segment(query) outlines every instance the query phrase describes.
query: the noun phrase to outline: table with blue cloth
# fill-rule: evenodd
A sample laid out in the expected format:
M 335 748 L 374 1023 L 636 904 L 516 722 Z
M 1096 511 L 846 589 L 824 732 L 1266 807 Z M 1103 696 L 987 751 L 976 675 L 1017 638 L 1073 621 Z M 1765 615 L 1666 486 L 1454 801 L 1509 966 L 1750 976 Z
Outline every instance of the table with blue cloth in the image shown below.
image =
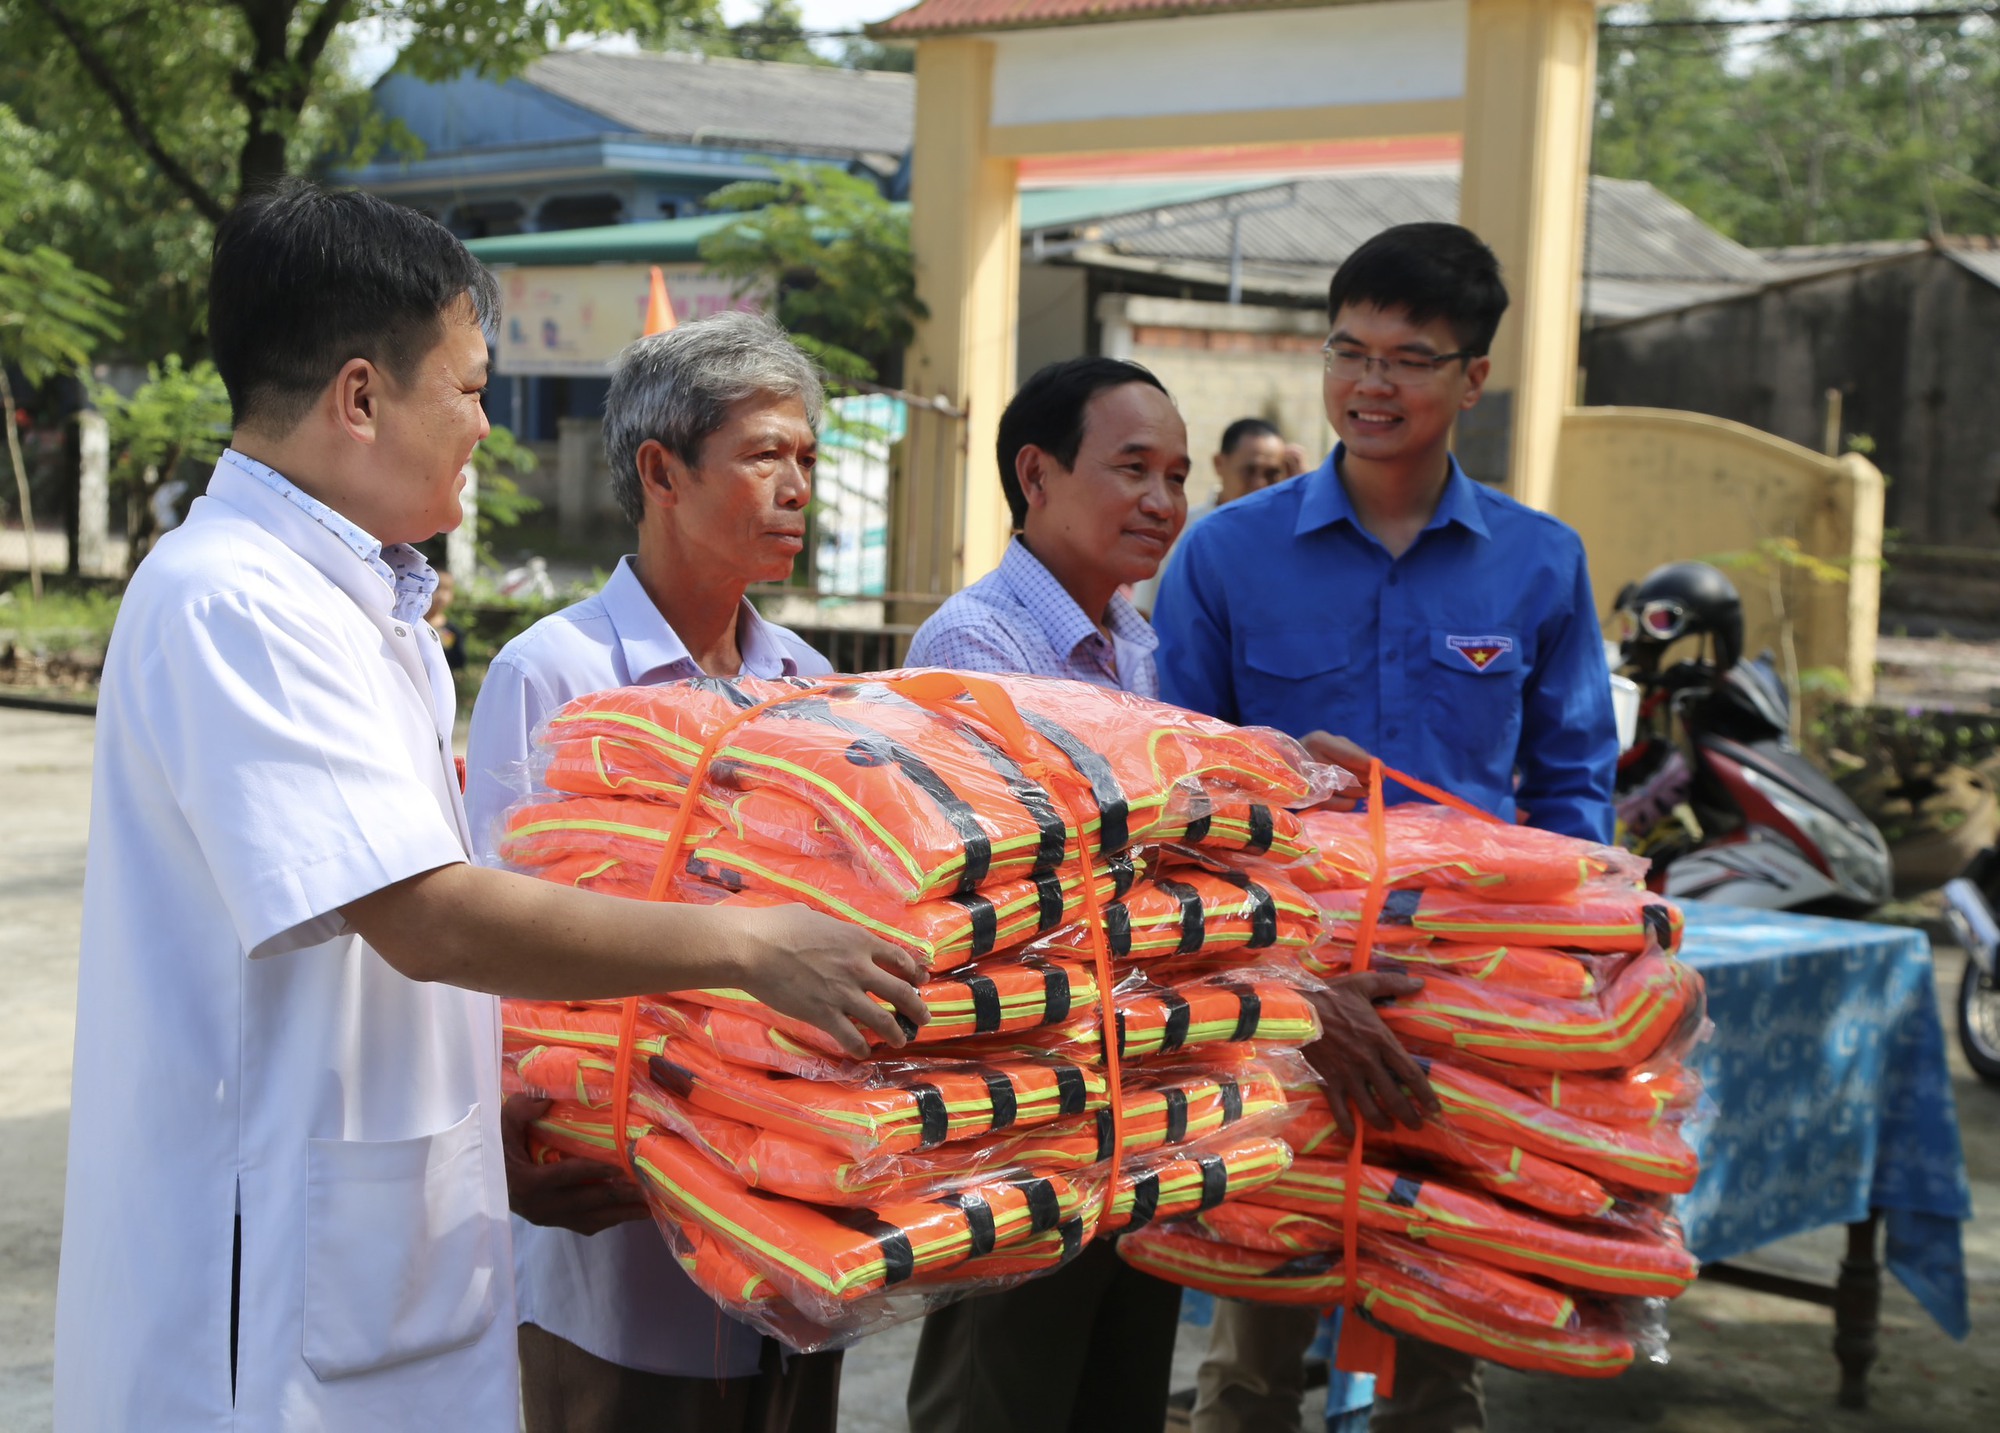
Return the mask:
M 1712 1122 L 1694 1132 L 1703 1167 L 1698 1185 L 1678 1203 L 1690 1249 L 1709 1266 L 1785 1238 L 1832 1225 L 1849 1226 L 1848 1255 L 1832 1288 L 1726 1266 L 1703 1275 L 1833 1306 L 1843 1405 L 1865 1407 L 1867 1367 L 1874 1359 L 1880 1276 L 1875 1251 L 1877 1225 L 1886 1230 L 1886 1265 L 1945 1331 L 1962 1340 L 1969 1330 L 1968 1299 L 1960 1226 L 1971 1210 L 1927 938 L 1918 930 L 1685 901 L 1686 931 L 1681 957 L 1704 975 L 1714 1035 L 1691 1056 L 1715 1108 Z

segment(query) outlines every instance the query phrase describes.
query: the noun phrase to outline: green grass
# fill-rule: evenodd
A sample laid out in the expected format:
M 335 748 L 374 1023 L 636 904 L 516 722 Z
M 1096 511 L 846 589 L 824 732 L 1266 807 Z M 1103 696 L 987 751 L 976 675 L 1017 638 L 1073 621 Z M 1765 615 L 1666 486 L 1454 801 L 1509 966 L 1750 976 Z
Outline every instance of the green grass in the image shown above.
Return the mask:
M 103 589 L 47 587 L 41 599 L 33 600 L 29 584 L 22 582 L 0 594 L 0 651 L 10 647 L 20 654 L 37 658 L 64 657 L 84 661 L 101 658 L 119 607 L 119 595 Z

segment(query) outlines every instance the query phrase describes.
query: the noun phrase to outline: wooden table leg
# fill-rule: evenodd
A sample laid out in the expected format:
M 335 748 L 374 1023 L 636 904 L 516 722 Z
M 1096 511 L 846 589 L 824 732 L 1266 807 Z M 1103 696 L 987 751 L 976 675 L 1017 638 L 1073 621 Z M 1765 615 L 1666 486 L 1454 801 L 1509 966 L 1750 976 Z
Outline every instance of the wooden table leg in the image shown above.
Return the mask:
M 1841 1263 L 1833 1301 L 1836 1331 L 1832 1347 L 1842 1369 L 1838 1401 L 1844 1408 L 1865 1409 L 1868 1405 L 1868 1374 L 1877 1357 L 1882 1273 L 1877 1254 L 1879 1212 L 1872 1212 L 1867 1220 L 1848 1225 L 1848 1251 Z

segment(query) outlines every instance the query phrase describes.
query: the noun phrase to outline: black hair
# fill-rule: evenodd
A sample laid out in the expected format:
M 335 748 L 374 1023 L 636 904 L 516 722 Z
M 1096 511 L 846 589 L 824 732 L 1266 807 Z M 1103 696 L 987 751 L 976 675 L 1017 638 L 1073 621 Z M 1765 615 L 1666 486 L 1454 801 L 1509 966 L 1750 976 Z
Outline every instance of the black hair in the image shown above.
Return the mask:
M 1224 454 L 1232 453 L 1245 439 L 1268 437 L 1282 439 L 1281 431 L 1272 423 L 1262 418 L 1246 417 L 1234 421 L 1223 431 L 1219 451 Z
M 1497 259 L 1489 247 L 1467 228 L 1451 223 L 1427 222 L 1394 226 L 1368 239 L 1342 263 L 1331 282 L 1328 300 L 1329 323 L 1335 322 L 1342 308 L 1355 304 L 1406 312 L 1413 323 L 1424 324 L 1440 318 L 1449 322 L 1461 350 L 1480 355 L 1487 353 L 1509 301 Z
M 322 390 L 351 358 L 367 358 L 400 383 L 442 337 L 445 311 L 468 299 L 482 328 L 491 334 L 499 314 L 499 290 L 492 276 L 447 229 L 422 214 L 358 191 L 329 190 L 300 179 L 288 179 L 244 197 L 219 226 L 215 238 L 209 287 L 209 331 L 213 359 L 229 395 L 235 423 L 257 422 L 283 433 L 296 425 Z
M 1041 449 L 1066 469 L 1073 466 L 1083 441 L 1085 409 L 1097 393 L 1139 382 L 1166 392 L 1165 386 L 1152 372 L 1137 363 L 1105 357 L 1087 356 L 1051 363 L 1036 371 L 1019 389 L 1001 415 L 998 428 L 997 455 L 1002 485 L 1016 531 L 1024 527 L 1029 506 L 1015 467 L 1020 450 L 1031 445 Z

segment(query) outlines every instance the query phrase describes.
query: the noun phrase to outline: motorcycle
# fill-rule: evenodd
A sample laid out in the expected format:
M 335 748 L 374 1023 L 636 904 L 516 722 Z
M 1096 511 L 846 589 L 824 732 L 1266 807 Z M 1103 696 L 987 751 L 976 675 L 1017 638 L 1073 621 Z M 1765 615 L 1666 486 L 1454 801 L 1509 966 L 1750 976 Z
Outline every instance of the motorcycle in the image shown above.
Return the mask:
M 1891 893 L 1891 858 L 1881 834 L 1837 785 L 1807 760 L 1790 739 L 1790 697 L 1768 654 L 1743 661 L 1741 600 L 1726 576 L 1708 564 L 1689 562 L 1664 566 L 1620 593 L 1617 605 L 1631 625 L 1620 649 L 1622 673 L 1640 687 L 1638 734 L 1620 758 L 1616 786 L 1618 824 L 1622 843 L 1653 861 L 1652 884 L 1668 896 L 1768 909 L 1856 915 L 1883 903 Z M 1697 639 L 1697 655 L 1666 664 L 1666 649 L 1684 638 Z
M 2000 904 L 2000 851 L 1990 847 L 1976 856 L 1963 874 L 1944 885 L 1948 920 L 1968 958 L 1959 993 L 1958 1020 L 1960 1043 L 1969 1064 L 1984 1081 L 2000 1085 L 2000 922 L 1994 915 Z

